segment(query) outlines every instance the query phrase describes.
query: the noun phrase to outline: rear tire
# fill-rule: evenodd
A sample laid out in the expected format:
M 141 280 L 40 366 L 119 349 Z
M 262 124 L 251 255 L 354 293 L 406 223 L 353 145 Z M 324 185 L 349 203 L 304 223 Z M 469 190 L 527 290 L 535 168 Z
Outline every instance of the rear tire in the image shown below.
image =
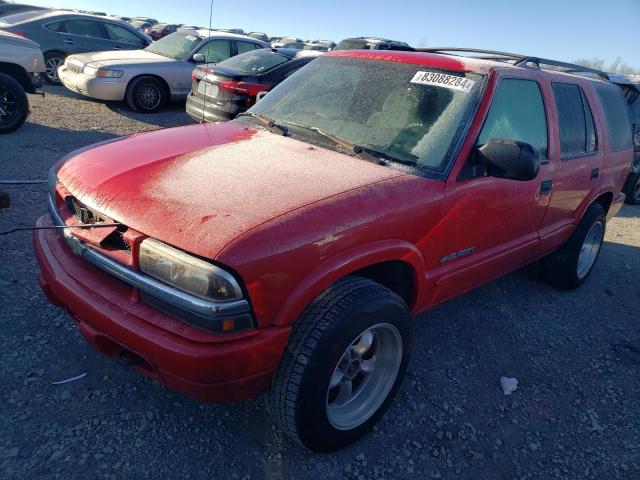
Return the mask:
M 27 96 L 21 84 L 12 77 L 4 74 L 0 74 L 0 135 L 14 131 L 24 124 L 29 112 L 29 105 Z
M 405 375 L 410 355 L 412 327 L 406 304 L 398 295 L 377 283 L 361 277 L 347 277 L 337 282 L 313 301 L 294 325 L 289 343 L 267 396 L 268 408 L 277 425 L 300 444 L 313 451 L 327 452 L 347 446 L 366 434 L 381 417 L 392 401 Z
M 127 89 L 126 96 L 126 100 L 129 106 L 134 110 L 141 113 L 155 113 L 164 107 L 168 101 L 168 93 L 164 84 L 156 78 L 149 76 L 143 76 L 133 79 Z
M 626 197 L 626 203 L 633 205 L 640 204 L 640 173 L 634 173 L 629 175 L 626 185 L 625 191 Z
M 589 206 L 574 232 L 566 243 L 558 250 L 541 261 L 543 279 L 557 288 L 564 290 L 574 290 L 583 284 L 591 272 L 599 255 L 604 238 L 606 223 L 606 213 L 603 207 L 598 202 Z
M 58 77 L 57 71 L 58 67 L 62 65 L 65 60 L 65 55 L 59 52 L 49 52 L 44 55 L 45 64 L 45 68 L 44 77 L 46 82 L 51 85 L 62 85 L 62 84 Z

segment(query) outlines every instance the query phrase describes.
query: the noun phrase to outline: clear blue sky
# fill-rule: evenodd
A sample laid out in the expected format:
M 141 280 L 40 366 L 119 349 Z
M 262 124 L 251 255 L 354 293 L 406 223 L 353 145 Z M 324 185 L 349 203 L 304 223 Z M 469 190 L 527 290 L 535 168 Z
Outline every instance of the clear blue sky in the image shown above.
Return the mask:
M 304 39 L 328 38 L 336 41 L 349 36 L 372 35 L 402 40 L 414 45 L 425 42 L 430 46 L 461 46 L 502 50 L 569 61 L 579 58 L 601 57 L 611 63 L 617 56 L 634 68 L 640 68 L 640 0 L 412 0 L 378 1 L 326 0 L 313 1 L 297 0 L 260 1 L 256 0 L 214 0 L 213 27 L 243 28 L 247 31 L 261 31 L 273 36 L 282 35 L 298 36 Z M 124 16 L 150 16 L 162 21 L 202 25 L 208 25 L 209 0 L 23 0 L 19 3 L 103 11 Z

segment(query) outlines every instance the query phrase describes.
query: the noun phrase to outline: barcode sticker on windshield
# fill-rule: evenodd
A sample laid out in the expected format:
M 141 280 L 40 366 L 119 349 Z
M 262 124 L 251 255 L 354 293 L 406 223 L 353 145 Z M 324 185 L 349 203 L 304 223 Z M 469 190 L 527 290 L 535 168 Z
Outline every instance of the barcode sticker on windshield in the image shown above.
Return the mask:
M 185 38 L 190 41 L 194 41 L 198 38 L 192 35 L 187 35 Z
M 463 77 L 435 72 L 430 72 L 418 71 L 414 76 L 410 83 L 425 85 L 433 85 L 457 90 L 465 92 L 470 92 L 475 83 L 473 80 Z

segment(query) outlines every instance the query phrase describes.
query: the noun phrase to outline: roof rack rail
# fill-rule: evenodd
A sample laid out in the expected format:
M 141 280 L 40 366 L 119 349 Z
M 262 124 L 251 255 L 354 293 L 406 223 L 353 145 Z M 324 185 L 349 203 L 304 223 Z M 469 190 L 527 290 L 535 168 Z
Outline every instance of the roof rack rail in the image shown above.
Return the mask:
M 598 76 L 604 80 L 610 81 L 609 75 L 602 71 L 579 65 L 537 57 L 491 50 L 451 47 L 439 47 L 437 48 L 414 48 L 412 51 L 444 54 L 448 52 L 463 52 L 483 54 L 483 57 L 474 57 L 489 60 L 495 60 L 499 61 L 510 60 L 514 61 L 514 66 L 519 66 L 526 67 L 532 64 L 539 68 L 546 66 L 558 67 L 563 68 L 565 73 L 586 73 Z

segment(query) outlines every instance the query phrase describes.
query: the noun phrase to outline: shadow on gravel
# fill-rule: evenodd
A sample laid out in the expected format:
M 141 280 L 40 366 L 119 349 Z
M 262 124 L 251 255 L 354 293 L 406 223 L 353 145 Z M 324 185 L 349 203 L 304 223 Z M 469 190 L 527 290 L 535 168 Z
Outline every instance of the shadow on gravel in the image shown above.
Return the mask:
M 640 217 L 640 205 L 631 205 L 625 204 L 618 214 L 617 213 L 617 217 L 628 218 L 635 218 Z
M 125 102 L 107 102 L 106 106 L 113 112 L 127 117 L 134 120 L 162 127 L 170 127 L 193 124 L 195 123 L 193 119 L 186 114 L 184 101 L 174 101 L 157 113 L 146 114 L 133 111 Z

